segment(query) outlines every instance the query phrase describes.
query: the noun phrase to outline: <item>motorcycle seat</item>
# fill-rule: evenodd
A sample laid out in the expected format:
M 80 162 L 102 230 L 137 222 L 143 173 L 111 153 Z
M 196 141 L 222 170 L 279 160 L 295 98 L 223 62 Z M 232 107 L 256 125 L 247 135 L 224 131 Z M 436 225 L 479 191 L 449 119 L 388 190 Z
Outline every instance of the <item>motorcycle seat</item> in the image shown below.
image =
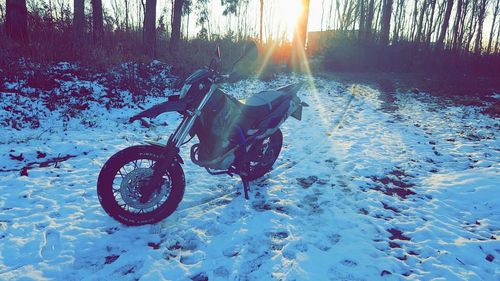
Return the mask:
M 241 108 L 244 115 L 253 120 L 263 118 L 270 114 L 275 108 L 283 102 L 291 99 L 291 95 L 287 93 L 278 91 L 264 91 L 253 95 L 242 102 L 240 102 Z

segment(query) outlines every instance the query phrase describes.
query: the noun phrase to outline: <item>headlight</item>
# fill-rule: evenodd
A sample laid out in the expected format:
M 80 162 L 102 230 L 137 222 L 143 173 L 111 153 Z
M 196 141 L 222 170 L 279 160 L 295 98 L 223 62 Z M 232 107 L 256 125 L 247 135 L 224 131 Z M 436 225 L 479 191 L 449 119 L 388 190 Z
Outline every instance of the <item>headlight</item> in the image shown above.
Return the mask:
M 180 99 L 184 98 L 187 93 L 189 90 L 191 86 L 191 84 L 185 84 L 182 88 L 179 93 Z

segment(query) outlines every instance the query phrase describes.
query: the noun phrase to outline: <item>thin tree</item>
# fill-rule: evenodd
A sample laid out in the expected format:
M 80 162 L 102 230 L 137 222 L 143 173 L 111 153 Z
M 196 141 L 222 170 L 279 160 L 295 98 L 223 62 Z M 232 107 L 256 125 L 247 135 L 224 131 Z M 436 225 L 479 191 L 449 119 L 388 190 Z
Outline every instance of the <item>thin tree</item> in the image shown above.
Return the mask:
M 78 46 L 83 40 L 85 33 L 85 19 L 84 4 L 84 0 L 74 0 L 73 26 L 73 40 L 75 44 L 75 46 Z
M 310 0 L 301 0 L 301 4 L 302 8 L 301 13 L 297 22 L 296 30 L 295 31 L 293 40 L 293 44 L 296 48 L 300 48 L 304 50 L 306 46 L 307 32 L 309 9 Z
M 412 15 L 412 21 L 410 34 L 410 38 L 412 41 L 416 41 L 416 32 L 418 13 L 418 4 L 419 0 L 414 0 L 414 7 Z
M 183 5 L 182 12 L 182 16 L 186 16 L 186 25 L 184 38 L 186 38 L 186 41 L 189 37 L 189 29 L 190 15 L 192 11 L 192 0 L 184 0 Z
M 183 5 L 183 0 L 174 0 L 173 3 L 172 18 L 171 27 L 170 49 L 171 53 L 177 49 L 178 43 L 179 43 L 181 34 L 180 35 L 182 9 Z
M 427 4 L 429 0 L 424 0 L 422 5 L 422 9 L 420 11 L 419 17 L 416 34 L 416 41 L 420 43 L 423 37 L 423 32 L 424 28 L 423 24 L 424 16 L 426 12 L 428 6 Z
M 495 53 L 496 53 L 500 50 L 499 46 L 500 48 L 500 28 L 498 28 L 497 32 L 495 47 Z
M 436 50 L 440 51 L 443 47 L 444 38 L 445 38 L 449 23 L 449 21 L 454 2 L 454 0 L 447 0 L 445 16 L 444 17 L 443 22 L 441 26 L 441 30 L 436 45 Z
M 366 22 L 365 24 L 366 18 L 366 14 L 365 1 L 363 0 L 361 0 L 359 4 L 360 5 L 359 10 L 359 31 L 358 38 L 361 42 L 364 38 L 365 34 Z
M 129 9 L 130 3 L 129 1 L 131 0 L 124 0 L 125 10 L 125 31 L 128 33 L 130 27 L 129 24 Z
M 261 45 L 263 42 L 263 22 L 264 4 L 264 0 L 260 0 L 260 9 L 259 26 L 259 38 Z
M 382 10 L 382 18 L 381 33 L 380 44 L 384 46 L 387 46 L 389 42 L 390 25 L 392 12 L 393 0 L 383 0 L 384 2 Z
M 146 0 L 146 5 L 145 9 L 143 29 L 144 29 L 143 38 L 143 44 L 145 53 L 150 56 L 154 56 L 156 49 L 156 4 L 157 0 Z M 180 29 L 180 24 L 179 27 Z
M 96 42 L 101 40 L 103 36 L 103 17 L 102 0 L 92 0 L 92 12 L 93 30 L 92 28 L 93 33 L 93 37 Z
M 428 27 L 426 37 L 426 42 L 427 46 L 430 46 L 431 42 L 431 36 L 435 29 L 434 23 L 434 19 L 436 6 L 436 0 L 430 0 L 430 4 L 431 10 L 430 18 L 428 21 Z
M 494 8 L 492 24 L 491 28 L 490 33 L 487 50 L 487 54 L 491 52 L 492 43 L 494 32 L 497 17 L 499 13 L 500 4 L 500 0 L 497 0 L 495 5 Z
M 5 21 L 4 7 L 3 4 L 0 4 L 0 21 L 3 22 Z
M 485 18 L 486 7 L 488 3 L 488 0 L 481 0 L 480 3 L 479 12 L 477 20 L 478 22 L 477 27 L 477 31 L 475 47 L 475 52 L 476 54 L 480 54 L 482 50 L 482 38 L 483 26 Z
M 301 0 L 301 13 L 297 21 L 297 24 L 295 29 L 293 38 L 292 42 L 291 67 L 298 67 L 306 59 L 305 55 L 305 51 L 307 35 L 307 29 L 309 13 L 309 8 L 310 0 Z
M 368 6 L 366 18 L 364 31 L 365 31 L 363 40 L 368 40 L 372 35 L 372 25 L 375 11 L 374 10 L 374 0 L 370 0 Z
M 455 17 L 455 20 L 452 33 L 452 38 L 453 36 L 452 43 L 452 49 L 455 50 L 458 48 L 458 41 L 460 26 L 460 22 L 462 15 L 462 0 L 457 0 L 457 9 Z
M 9 37 L 16 41 L 20 43 L 26 43 L 28 39 L 27 26 L 27 11 L 26 0 L 6 0 L 6 32 Z

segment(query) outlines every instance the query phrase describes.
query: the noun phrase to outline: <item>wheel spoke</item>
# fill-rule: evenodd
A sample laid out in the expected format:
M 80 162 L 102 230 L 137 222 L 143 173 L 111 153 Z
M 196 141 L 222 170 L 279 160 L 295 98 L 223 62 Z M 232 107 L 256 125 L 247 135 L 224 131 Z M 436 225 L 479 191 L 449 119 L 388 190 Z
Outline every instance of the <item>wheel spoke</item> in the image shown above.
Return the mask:
M 121 168 L 118 172 L 121 178 L 124 178 L 124 176 L 122 172 L 121 173 Z M 123 167 L 122 166 L 122 168 L 123 168 Z

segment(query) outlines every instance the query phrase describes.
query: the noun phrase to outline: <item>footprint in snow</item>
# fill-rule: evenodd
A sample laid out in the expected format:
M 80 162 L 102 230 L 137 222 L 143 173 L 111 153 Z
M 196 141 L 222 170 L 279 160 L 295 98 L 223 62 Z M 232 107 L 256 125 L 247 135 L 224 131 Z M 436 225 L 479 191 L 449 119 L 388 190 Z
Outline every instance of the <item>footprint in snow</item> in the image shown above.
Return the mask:
M 221 277 L 227 278 L 229 275 L 229 270 L 226 268 L 222 266 L 221 266 L 217 268 L 213 271 L 214 273 L 214 275 Z
M 40 253 L 41 257 L 44 259 L 53 259 L 59 254 L 60 248 L 60 235 L 58 231 L 52 229 L 48 229 L 50 230 L 45 231 L 42 243 L 42 247 Z
M 306 178 L 297 178 L 297 183 L 305 189 L 306 189 L 310 187 L 317 181 L 318 181 L 318 177 L 316 176 L 309 176 Z
M 201 272 L 191 277 L 190 279 L 194 281 L 207 281 L 209 280 L 208 277 L 205 272 Z
M 182 254 L 180 258 L 180 262 L 183 264 L 188 265 L 193 265 L 198 263 L 204 260 L 205 258 L 205 254 L 201 251 L 198 251 L 189 253 L 186 254 Z
M 355 267 L 359 264 L 357 262 L 352 260 L 346 259 L 342 261 L 341 260 L 341 264 L 345 265 L 343 266 L 351 267 Z
M 332 245 L 336 245 L 340 240 L 341 239 L 341 235 L 334 233 L 335 234 L 331 234 L 327 236 L 328 240 Z

